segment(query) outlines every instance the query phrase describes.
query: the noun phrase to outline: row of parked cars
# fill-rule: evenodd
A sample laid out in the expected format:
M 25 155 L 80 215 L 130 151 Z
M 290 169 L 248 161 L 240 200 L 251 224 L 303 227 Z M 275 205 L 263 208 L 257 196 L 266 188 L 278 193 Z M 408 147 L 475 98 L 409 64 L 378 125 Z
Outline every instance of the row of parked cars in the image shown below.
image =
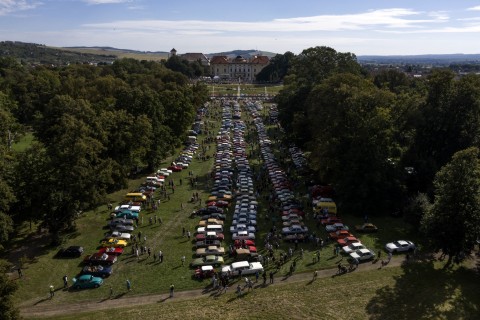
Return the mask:
M 224 101 L 222 108 L 222 124 L 216 139 L 217 149 L 212 177 L 214 181 L 209 199 L 207 201 L 207 207 L 196 212 L 202 215 L 196 235 L 196 255 L 201 257 L 192 261 L 191 266 L 198 267 L 195 272 L 195 277 L 202 277 L 215 272 L 214 268 L 224 264 L 223 256 L 228 253 L 238 259 L 255 257 L 258 253 L 255 246 L 256 218 L 256 209 L 258 204 L 254 195 L 253 182 L 246 154 L 246 146 L 243 136 L 246 127 L 244 122 L 240 120 L 241 116 L 240 106 L 236 103 Z M 221 272 L 234 275 L 239 273 L 246 274 L 258 272 L 263 272 L 263 268 L 259 262 L 251 262 L 245 260 L 221 267 Z M 224 239 L 224 234 L 227 230 L 226 222 L 232 221 L 228 231 L 232 234 L 233 243 L 228 246 L 228 251 L 221 245 Z M 228 210 L 234 205 L 233 216 L 227 218 Z
M 286 173 L 279 164 L 271 148 L 272 143 L 267 134 L 263 121 L 256 112 L 257 109 L 250 103 L 249 108 L 254 120 L 258 135 L 260 148 L 261 153 L 268 176 L 273 188 L 275 200 L 277 208 L 279 211 L 283 227 L 281 231 L 284 241 L 302 241 L 306 238 L 309 231 L 308 227 L 304 224 L 303 220 L 305 215 L 302 204 L 296 198 L 293 191 L 291 182 L 288 178 Z

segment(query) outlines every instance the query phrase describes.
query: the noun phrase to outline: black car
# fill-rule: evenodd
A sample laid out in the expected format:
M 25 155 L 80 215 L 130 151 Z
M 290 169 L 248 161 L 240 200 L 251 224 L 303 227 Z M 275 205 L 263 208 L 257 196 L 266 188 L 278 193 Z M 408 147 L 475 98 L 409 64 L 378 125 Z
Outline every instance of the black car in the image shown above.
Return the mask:
M 71 246 L 69 247 L 65 249 L 65 248 L 60 249 L 58 253 L 57 254 L 58 257 L 79 257 L 83 254 L 84 250 L 83 247 L 79 246 Z

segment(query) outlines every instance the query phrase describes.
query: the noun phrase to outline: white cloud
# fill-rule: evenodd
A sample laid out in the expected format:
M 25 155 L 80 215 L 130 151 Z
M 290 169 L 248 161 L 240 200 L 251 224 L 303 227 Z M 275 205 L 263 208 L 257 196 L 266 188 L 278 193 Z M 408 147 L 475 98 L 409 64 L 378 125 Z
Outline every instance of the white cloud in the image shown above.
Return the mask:
M 15 12 L 19 11 L 23 11 L 33 9 L 42 4 L 42 3 L 38 1 L 18 0 L 0 0 L 0 16 L 2 16 Z
M 132 2 L 132 0 L 82 0 L 85 2 L 92 5 L 107 4 L 114 4 L 123 3 Z
M 106 29 L 115 28 L 124 30 L 163 31 L 163 30 L 178 31 L 198 31 L 233 32 L 294 32 L 327 31 L 362 30 L 380 28 L 414 28 L 421 27 L 425 24 L 444 22 L 447 19 L 445 14 L 435 14 L 427 15 L 409 9 L 395 8 L 390 9 L 374 10 L 356 14 L 332 15 L 324 15 L 283 19 L 276 19 L 269 21 L 247 22 L 221 21 L 189 20 L 172 21 L 166 20 L 126 20 L 102 23 L 85 24 L 86 27 Z M 411 19 L 412 16 L 422 16 L 422 19 Z
M 480 11 L 480 4 L 479 6 L 471 7 L 466 10 L 470 11 Z

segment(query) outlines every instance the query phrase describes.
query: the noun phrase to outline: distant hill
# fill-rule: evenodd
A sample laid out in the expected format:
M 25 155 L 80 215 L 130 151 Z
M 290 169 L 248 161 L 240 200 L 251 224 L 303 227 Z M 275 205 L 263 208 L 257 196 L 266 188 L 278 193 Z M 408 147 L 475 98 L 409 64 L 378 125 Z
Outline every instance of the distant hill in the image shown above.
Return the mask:
M 2 41 L 0 44 L 0 57 L 10 56 L 20 60 L 23 63 L 31 64 L 56 65 L 66 65 L 74 63 L 92 63 L 96 64 L 101 63 L 112 63 L 117 57 L 113 55 L 105 53 L 101 54 L 98 53 L 94 54 L 83 52 L 78 52 L 71 50 L 62 50 L 58 48 L 54 48 L 39 44 L 19 42 L 17 41 Z
M 121 49 L 110 47 L 100 47 L 96 46 L 92 47 L 78 46 L 73 47 L 65 47 L 60 49 L 68 50 L 82 53 L 99 54 L 104 54 L 113 55 L 118 58 L 131 58 L 141 60 L 151 60 L 156 61 L 168 59 L 169 52 L 159 51 L 143 51 L 127 49 Z
M 226 52 L 210 53 L 206 54 L 206 56 L 210 58 L 214 56 L 226 56 L 229 58 L 234 58 L 238 56 L 241 56 L 245 58 L 250 58 L 256 55 L 262 55 L 267 56 L 271 58 L 275 56 L 277 53 L 270 52 L 251 49 L 249 50 L 234 50 Z
M 430 54 L 426 55 L 393 55 L 387 56 L 371 55 L 357 56 L 358 61 L 361 63 L 390 64 L 417 64 L 440 65 L 445 65 L 461 63 L 480 63 L 480 54 Z

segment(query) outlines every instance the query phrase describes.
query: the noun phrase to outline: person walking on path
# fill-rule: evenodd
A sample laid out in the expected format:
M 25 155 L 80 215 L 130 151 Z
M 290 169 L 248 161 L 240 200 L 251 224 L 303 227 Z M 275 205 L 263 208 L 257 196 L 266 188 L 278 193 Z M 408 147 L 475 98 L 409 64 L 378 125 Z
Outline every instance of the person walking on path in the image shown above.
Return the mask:
M 316 279 L 318 275 L 318 273 L 316 269 L 313 274 L 313 280 L 317 280 Z
M 173 298 L 174 294 L 174 286 L 175 285 L 171 284 L 170 289 L 170 298 Z
M 55 294 L 55 290 L 53 285 L 50 285 L 49 288 L 50 299 L 51 299 L 53 298 Z
M 274 282 L 274 275 L 273 271 L 270 271 L 269 277 L 270 279 L 270 284 L 273 284 Z
M 127 291 L 131 291 L 131 283 L 127 278 L 126 283 Z

